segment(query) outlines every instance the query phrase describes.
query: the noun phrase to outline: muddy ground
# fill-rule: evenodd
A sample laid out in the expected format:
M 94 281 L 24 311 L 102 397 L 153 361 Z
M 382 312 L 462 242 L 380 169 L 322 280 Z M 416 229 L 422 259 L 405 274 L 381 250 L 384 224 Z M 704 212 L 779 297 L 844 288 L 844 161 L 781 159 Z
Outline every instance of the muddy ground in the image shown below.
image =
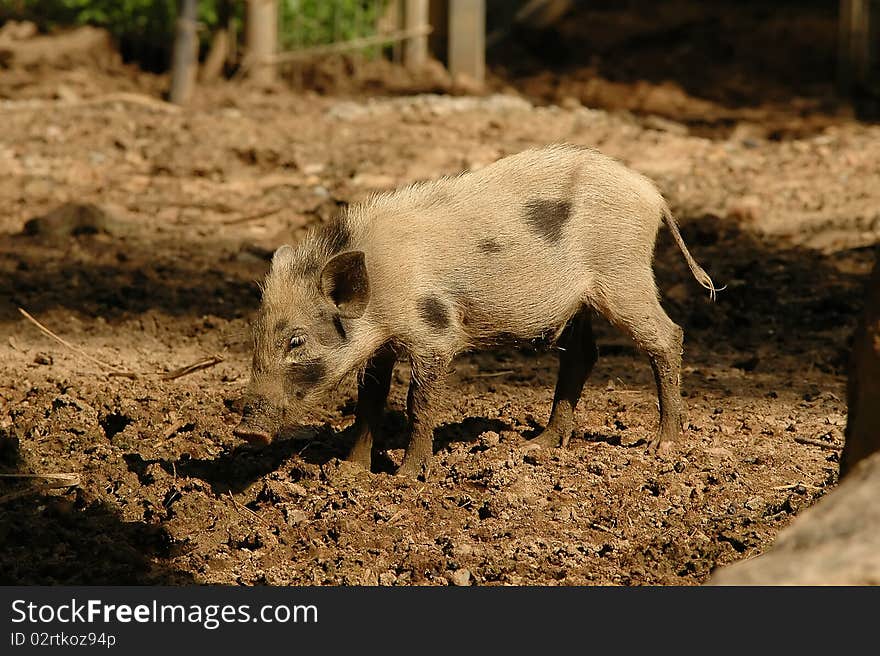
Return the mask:
M 768 138 L 753 119 L 711 140 L 669 117 L 591 110 L 574 103 L 538 107 L 520 96 L 460 97 L 334 98 L 227 83 L 204 90 L 186 111 L 113 93 L 155 94 L 165 81 L 122 68 L 0 72 L 0 473 L 77 473 L 79 486 L 18 495 L 32 480 L 0 480 L 0 583 L 463 584 L 698 584 L 720 565 L 760 554 L 792 517 L 835 486 L 845 415 L 845 374 L 849 340 L 880 227 L 880 129 L 838 115 L 796 138 Z M 646 455 L 643 441 L 657 428 L 656 398 L 649 364 L 624 337 L 599 321 L 600 357 L 577 412 L 578 429 L 568 451 L 534 451 L 523 448 L 548 416 L 556 367 L 553 352 L 509 349 L 457 359 L 436 436 L 435 468 L 427 482 L 415 483 L 389 475 L 402 456 L 407 366 L 399 364 L 386 421 L 385 454 L 370 473 L 353 471 L 339 460 L 347 451 L 355 384 L 350 379 L 313 415 L 266 448 L 245 445 L 231 435 L 249 364 L 247 327 L 270 250 L 371 192 L 480 166 L 528 147 L 561 141 L 598 147 L 657 180 L 679 218 L 691 250 L 725 289 L 713 304 L 694 281 L 665 230 L 657 246 L 656 271 L 666 309 L 687 334 L 683 383 L 688 416 L 682 441 L 667 459 Z M 24 225 L 67 202 L 95 204 L 90 225 L 69 236 Z M 123 378 L 42 334 L 18 313 L 19 306 L 87 355 L 139 377 Z M 223 363 L 168 382 L 156 375 L 216 354 Z

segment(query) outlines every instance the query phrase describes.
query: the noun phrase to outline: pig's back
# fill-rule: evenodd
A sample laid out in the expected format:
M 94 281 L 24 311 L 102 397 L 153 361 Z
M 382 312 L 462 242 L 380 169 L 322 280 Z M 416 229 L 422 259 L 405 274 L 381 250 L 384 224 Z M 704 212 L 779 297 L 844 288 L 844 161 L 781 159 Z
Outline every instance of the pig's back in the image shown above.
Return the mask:
M 370 218 L 368 264 L 382 280 L 380 287 L 388 291 L 388 311 L 394 303 L 416 306 L 429 296 L 453 308 L 462 328 L 472 342 L 491 341 L 501 335 L 526 339 L 553 336 L 591 294 L 595 279 L 618 269 L 627 257 L 650 258 L 663 201 L 653 185 L 643 177 L 595 151 L 568 146 L 557 146 L 513 155 L 476 172 L 411 187 L 376 199 L 366 208 Z M 382 299 L 375 299 L 381 311 Z

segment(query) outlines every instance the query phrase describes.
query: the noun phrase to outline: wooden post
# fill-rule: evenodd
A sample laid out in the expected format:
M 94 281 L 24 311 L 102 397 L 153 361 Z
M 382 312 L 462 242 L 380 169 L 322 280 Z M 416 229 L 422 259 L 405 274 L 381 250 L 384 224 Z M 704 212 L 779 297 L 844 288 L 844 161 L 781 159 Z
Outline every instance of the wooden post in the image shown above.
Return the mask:
M 867 83 L 871 68 L 872 49 L 870 23 L 871 15 L 870 8 L 871 0 L 840 0 L 839 7 L 838 73 L 840 87 L 844 93 L 849 93 Z
M 249 77 L 259 84 L 270 85 L 275 81 L 276 77 L 275 67 L 265 62 L 277 53 L 278 29 L 278 12 L 276 0 L 247 0 L 247 18 L 246 37 L 247 51 L 246 56 L 249 61 Z
M 485 77 L 485 0 L 449 0 L 449 70 L 454 78 L 463 74 L 470 78 L 479 85 L 483 84 Z
M 851 355 L 847 394 L 848 414 L 844 447 L 840 466 L 841 476 L 845 476 L 858 462 L 874 452 L 880 451 L 880 249 L 878 249 L 874 271 L 867 288 L 865 311 L 854 337 Z
M 404 0 L 404 29 L 408 31 L 424 27 L 428 24 L 428 16 L 429 0 Z M 423 66 L 427 60 L 428 46 L 428 34 L 408 38 L 405 43 L 404 56 L 404 64 L 410 68 L 418 68 Z
M 172 73 L 169 99 L 172 103 L 185 104 L 189 98 L 195 85 L 198 61 L 197 16 L 197 0 L 179 0 L 172 60 Z

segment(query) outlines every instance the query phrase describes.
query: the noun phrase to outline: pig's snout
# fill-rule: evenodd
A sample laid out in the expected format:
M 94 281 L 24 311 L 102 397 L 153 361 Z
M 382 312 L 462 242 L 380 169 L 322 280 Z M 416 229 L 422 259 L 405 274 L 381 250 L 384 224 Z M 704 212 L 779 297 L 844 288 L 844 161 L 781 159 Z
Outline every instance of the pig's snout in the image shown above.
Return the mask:
M 234 435 L 250 443 L 267 444 L 271 442 L 279 427 L 280 411 L 274 408 L 268 408 L 265 404 L 257 403 L 245 403 L 241 420 L 233 431 Z
M 271 442 L 272 436 L 269 431 L 244 418 L 242 419 L 233 431 L 233 435 L 250 443 L 267 444 Z

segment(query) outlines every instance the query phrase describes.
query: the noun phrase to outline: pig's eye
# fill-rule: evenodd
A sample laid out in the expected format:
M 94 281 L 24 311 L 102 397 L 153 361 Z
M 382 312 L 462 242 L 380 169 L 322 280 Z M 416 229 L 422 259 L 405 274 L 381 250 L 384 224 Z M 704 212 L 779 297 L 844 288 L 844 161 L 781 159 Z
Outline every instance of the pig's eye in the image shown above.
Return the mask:
M 288 345 L 288 351 L 295 349 L 305 343 L 306 339 L 304 335 L 295 335 L 290 338 Z

